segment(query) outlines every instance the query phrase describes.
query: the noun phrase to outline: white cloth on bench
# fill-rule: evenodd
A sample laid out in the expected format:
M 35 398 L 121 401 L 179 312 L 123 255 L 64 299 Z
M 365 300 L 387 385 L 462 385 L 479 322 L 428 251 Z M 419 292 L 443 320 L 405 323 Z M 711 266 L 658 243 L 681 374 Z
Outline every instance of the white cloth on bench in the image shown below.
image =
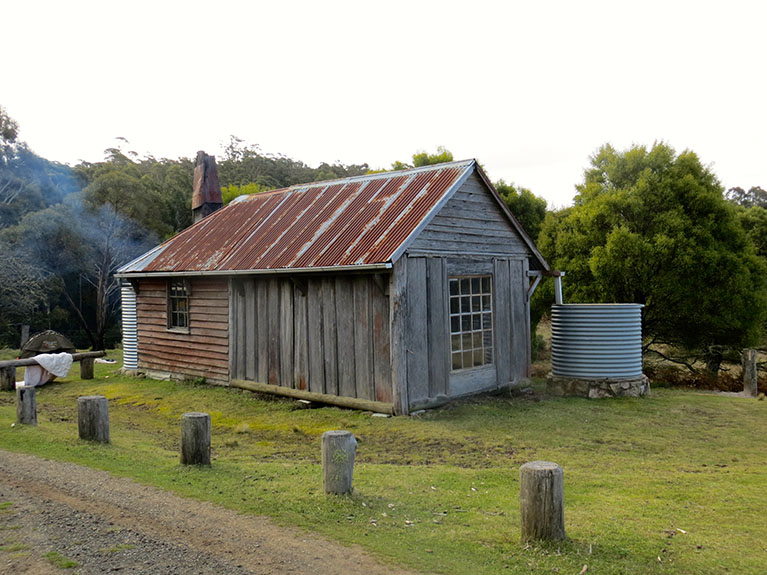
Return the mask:
M 16 382 L 16 387 L 24 386 L 31 387 L 39 386 L 51 381 L 56 377 L 65 377 L 71 368 L 73 361 L 72 355 L 65 352 L 56 354 L 40 354 L 31 358 L 39 364 L 37 365 L 27 366 L 25 371 L 24 382 Z

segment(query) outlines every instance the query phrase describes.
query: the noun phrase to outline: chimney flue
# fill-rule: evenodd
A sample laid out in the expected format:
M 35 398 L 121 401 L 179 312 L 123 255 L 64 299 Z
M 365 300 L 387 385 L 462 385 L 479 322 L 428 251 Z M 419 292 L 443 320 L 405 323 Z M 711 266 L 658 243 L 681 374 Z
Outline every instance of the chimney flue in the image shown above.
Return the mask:
M 216 165 L 214 156 L 207 155 L 204 151 L 198 151 L 194 171 L 194 182 L 192 202 L 192 207 L 195 224 L 201 220 L 223 206 L 223 201 L 218 178 Z

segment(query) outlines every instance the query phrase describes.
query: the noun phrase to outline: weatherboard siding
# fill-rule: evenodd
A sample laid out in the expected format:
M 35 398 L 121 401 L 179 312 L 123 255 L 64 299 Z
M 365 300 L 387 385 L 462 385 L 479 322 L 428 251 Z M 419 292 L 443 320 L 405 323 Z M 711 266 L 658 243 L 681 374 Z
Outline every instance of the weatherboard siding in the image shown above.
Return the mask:
M 388 403 L 392 403 L 391 360 L 389 328 L 389 302 L 382 286 L 388 285 L 388 275 L 377 278 L 372 274 L 348 275 L 337 275 L 307 278 L 303 277 L 237 278 L 232 280 L 232 339 L 238 343 L 233 349 L 231 361 L 233 379 L 250 380 L 286 388 Z
M 140 370 L 177 378 L 205 378 L 209 383 L 226 384 L 229 379 L 229 314 L 228 281 L 215 279 L 191 279 L 189 302 L 189 333 L 184 333 L 167 329 L 167 281 L 163 279 L 141 279 L 137 299 L 138 335 L 138 365 Z
M 451 254 L 521 255 L 528 256 L 529 250 L 517 231 L 513 227 L 493 196 L 479 176 L 474 172 L 453 195 L 428 224 L 417 236 L 408 248 L 408 252 Z

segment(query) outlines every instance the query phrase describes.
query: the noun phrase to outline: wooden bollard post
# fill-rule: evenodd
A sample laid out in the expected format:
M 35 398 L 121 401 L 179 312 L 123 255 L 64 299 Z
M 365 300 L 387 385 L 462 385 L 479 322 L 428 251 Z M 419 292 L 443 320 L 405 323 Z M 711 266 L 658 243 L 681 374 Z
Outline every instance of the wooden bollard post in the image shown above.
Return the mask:
M 325 493 L 342 494 L 352 493 L 353 470 L 357 444 L 356 440 L 350 431 L 334 430 L 323 433 L 321 440 L 321 455 L 323 472 L 323 488 Z
M 16 367 L 0 367 L 0 390 L 6 391 L 15 389 Z
M 80 359 L 80 378 L 84 380 L 94 378 L 94 358 L 90 357 Z
M 106 397 L 102 396 L 83 396 L 78 398 L 77 404 L 78 408 L 78 429 L 80 439 L 108 443 L 110 442 L 110 431 L 108 405 L 108 401 Z
M 744 349 L 742 355 L 743 373 L 744 393 L 749 396 L 756 397 L 758 394 L 758 381 L 757 358 L 758 352 L 754 349 Z
M 16 389 L 16 393 L 17 423 L 27 425 L 37 426 L 36 388 L 32 387 L 27 387 L 23 386 Z
M 521 538 L 523 542 L 533 540 L 560 540 L 565 539 L 564 516 L 563 470 L 557 463 L 542 461 L 535 461 L 522 465 L 520 471 Z
M 198 412 L 190 412 L 182 415 L 181 424 L 181 463 L 195 465 L 210 465 L 211 427 L 211 419 L 209 414 Z
M 21 331 L 20 344 L 19 349 L 23 348 L 24 344 L 26 344 L 29 339 L 30 327 L 30 325 L 24 324 L 21 327 Z

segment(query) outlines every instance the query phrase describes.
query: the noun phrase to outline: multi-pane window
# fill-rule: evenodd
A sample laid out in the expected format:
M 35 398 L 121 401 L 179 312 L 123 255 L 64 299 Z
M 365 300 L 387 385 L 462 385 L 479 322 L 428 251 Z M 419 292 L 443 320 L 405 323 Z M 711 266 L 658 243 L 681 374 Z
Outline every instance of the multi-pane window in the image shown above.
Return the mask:
M 493 363 L 492 277 L 487 275 L 449 277 L 451 348 L 451 360 L 452 370 L 471 368 Z
M 188 298 L 189 294 L 186 280 L 171 280 L 168 285 L 168 328 L 171 329 L 175 328 L 188 329 L 189 325 L 189 307 Z

